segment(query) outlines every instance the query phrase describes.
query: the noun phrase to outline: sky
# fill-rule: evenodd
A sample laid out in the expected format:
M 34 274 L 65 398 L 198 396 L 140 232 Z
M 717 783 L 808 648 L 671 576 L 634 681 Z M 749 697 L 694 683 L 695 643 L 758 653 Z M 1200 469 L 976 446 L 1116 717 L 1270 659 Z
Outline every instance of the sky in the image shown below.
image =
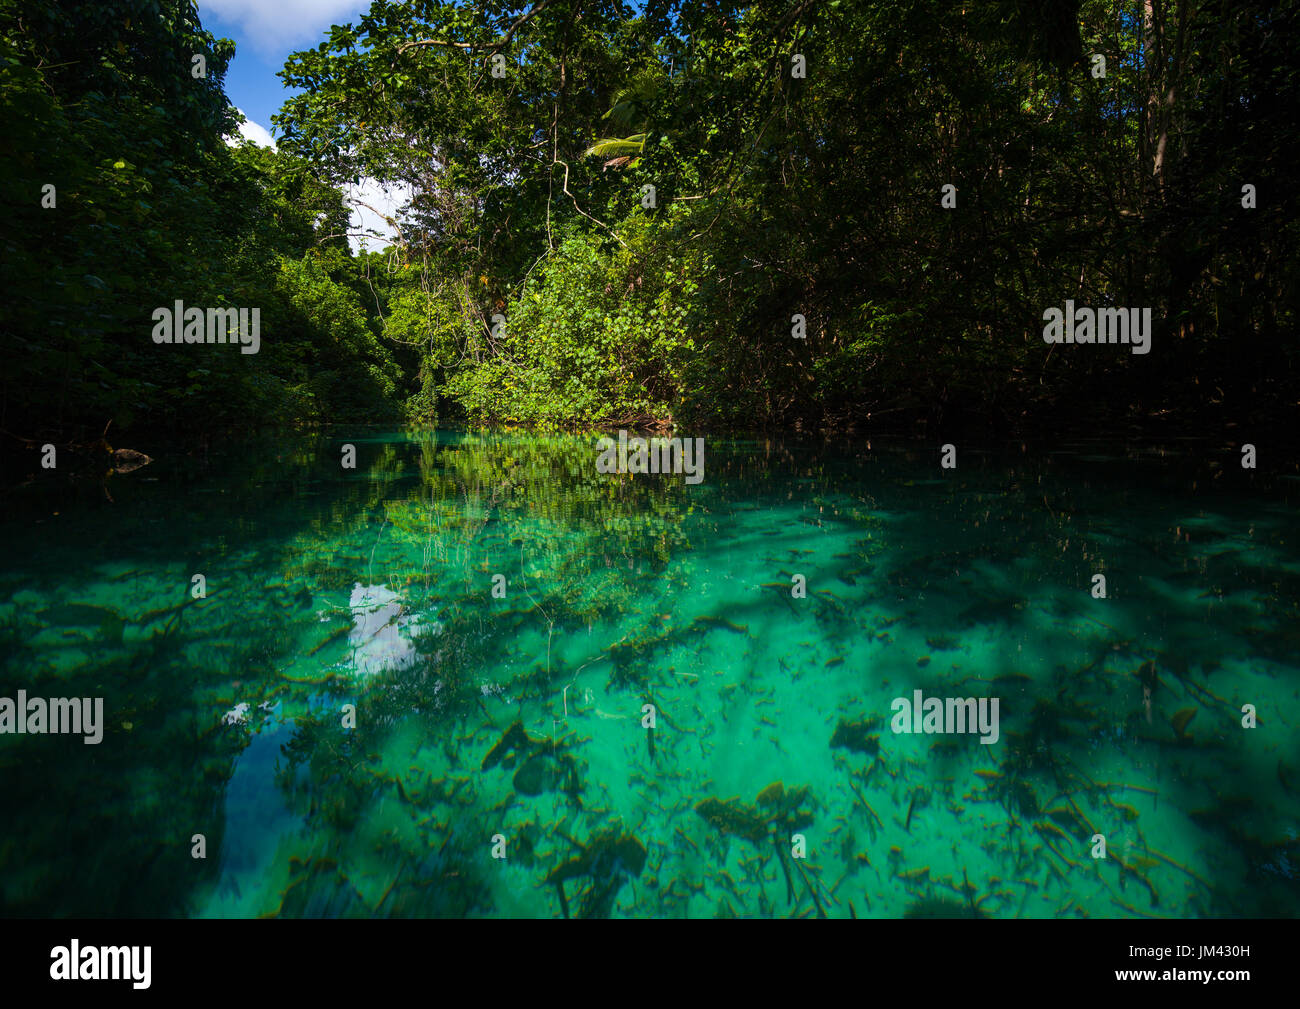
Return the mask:
M 371 6 L 368 0 L 196 0 L 203 26 L 218 38 L 230 38 L 236 42 L 236 55 L 227 72 L 224 85 L 228 98 L 249 120 L 241 128 L 241 135 L 261 145 L 273 145 L 271 117 L 292 93 L 276 75 L 291 52 L 317 45 L 331 25 L 354 21 Z M 388 213 L 404 200 L 404 193 L 385 193 L 371 180 L 363 179 L 348 200 L 360 200 Z M 385 238 L 364 243 L 370 249 L 382 248 L 393 233 L 378 214 L 354 204 L 353 230 L 375 229 Z M 350 241 L 355 251 L 363 240 L 355 236 Z

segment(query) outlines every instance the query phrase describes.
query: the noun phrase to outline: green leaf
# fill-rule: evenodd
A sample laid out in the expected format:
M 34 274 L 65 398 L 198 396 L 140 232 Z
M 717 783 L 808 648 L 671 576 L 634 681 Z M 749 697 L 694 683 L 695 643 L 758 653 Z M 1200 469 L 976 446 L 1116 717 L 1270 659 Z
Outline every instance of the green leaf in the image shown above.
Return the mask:
M 619 157 L 639 154 L 643 152 L 647 134 L 637 134 L 625 139 L 605 139 L 599 140 L 584 152 L 584 156 L 593 157 Z

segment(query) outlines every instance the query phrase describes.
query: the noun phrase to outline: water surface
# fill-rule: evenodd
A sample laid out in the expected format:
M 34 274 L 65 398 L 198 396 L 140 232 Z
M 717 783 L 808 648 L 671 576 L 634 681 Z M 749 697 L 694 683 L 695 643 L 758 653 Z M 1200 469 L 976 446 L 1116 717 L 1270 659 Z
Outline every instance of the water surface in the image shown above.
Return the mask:
M 8 492 L 0 538 L 0 696 L 104 697 L 106 726 L 99 746 L 58 735 L 0 735 L 0 910 L 9 915 L 360 916 L 1166 916 L 1295 915 L 1300 906 L 1300 592 L 1295 480 L 1240 471 L 1232 454 L 1009 449 L 991 455 L 962 449 L 956 471 L 941 471 L 937 446 L 706 441 L 705 477 L 597 474 L 595 438 L 369 432 L 239 444 L 206 461 L 166 458 L 102 487 L 29 486 Z M 1000 738 L 891 732 L 893 698 L 999 698 Z M 340 467 L 343 443 L 357 446 L 357 469 Z M 1244 704 L 1256 706 L 1258 728 L 1242 728 Z M 1096 573 L 1107 577 L 1107 599 L 1092 597 Z

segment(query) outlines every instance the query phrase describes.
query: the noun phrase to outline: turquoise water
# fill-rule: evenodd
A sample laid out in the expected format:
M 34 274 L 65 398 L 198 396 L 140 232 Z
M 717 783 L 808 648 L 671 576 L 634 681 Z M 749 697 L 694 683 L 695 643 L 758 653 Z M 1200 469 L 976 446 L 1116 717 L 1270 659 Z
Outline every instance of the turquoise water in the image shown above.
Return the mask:
M 1296 479 L 1240 470 L 1232 450 L 1108 454 L 1095 448 L 960 453 L 956 471 L 941 471 L 937 446 L 705 441 L 705 477 L 597 474 L 595 438 L 372 432 L 239 444 L 208 460 L 162 458 L 103 487 L 35 484 L 8 492 L 0 537 L 0 696 L 103 697 L 104 741 L 92 747 L 75 735 L 0 735 L 0 910 L 9 915 L 382 916 L 1294 916 L 1300 908 L 1300 546 Z M 892 700 L 923 697 L 999 699 L 999 736 L 894 733 Z M 340 467 L 342 443 L 356 445 L 357 469 Z M 1256 706 L 1257 727 L 1242 728 L 1244 704 Z M 1091 594 L 1095 573 L 1106 575 L 1106 599 Z

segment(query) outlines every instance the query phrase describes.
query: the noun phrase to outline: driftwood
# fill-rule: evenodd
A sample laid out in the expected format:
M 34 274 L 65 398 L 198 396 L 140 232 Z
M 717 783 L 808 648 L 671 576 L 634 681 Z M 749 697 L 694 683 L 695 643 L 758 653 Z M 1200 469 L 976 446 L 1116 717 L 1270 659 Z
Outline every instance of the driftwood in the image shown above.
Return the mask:
M 133 449 L 112 447 L 106 439 L 111 419 L 99 438 L 91 441 L 76 441 L 60 442 L 24 437 L 5 430 L 0 432 L 20 443 L 27 449 L 43 454 L 47 445 L 56 450 L 54 471 L 68 475 L 72 480 L 98 479 L 106 497 L 111 503 L 113 499 L 107 488 L 108 477 L 130 473 L 152 462 L 151 456 Z M 30 483 L 36 477 L 34 472 L 26 482 Z

